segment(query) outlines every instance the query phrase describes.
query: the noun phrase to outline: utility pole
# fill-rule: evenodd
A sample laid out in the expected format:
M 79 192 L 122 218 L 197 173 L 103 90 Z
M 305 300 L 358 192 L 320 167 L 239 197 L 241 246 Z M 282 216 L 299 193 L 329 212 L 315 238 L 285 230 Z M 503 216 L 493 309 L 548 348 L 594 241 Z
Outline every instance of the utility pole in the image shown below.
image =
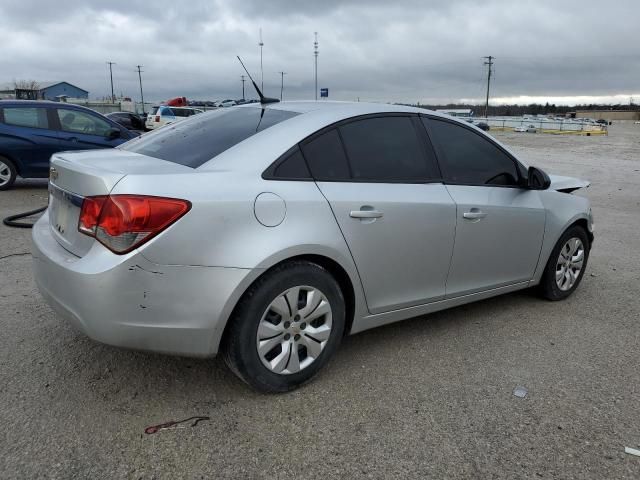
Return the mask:
M 287 73 L 288 72 L 280 71 L 282 72 L 277 72 L 281 74 L 281 92 L 280 99 L 282 102 L 283 98 L 283 93 L 284 77 Z
M 260 39 L 259 44 L 260 48 L 260 52 L 261 70 L 261 89 L 264 93 L 264 85 L 263 64 L 263 46 L 264 44 L 262 38 L 262 30 L 260 27 L 260 35 L 259 33 Z
M 490 82 L 491 78 L 493 61 L 496 58 L 492 56 L 486 56 L 482 58 L 484 58 L 488 60 L 484 62 L 484 65 L 488 65 L 487 89 L 486 95 L 485 112 L 485 118 L 487 118 L 488 114 L 489 97 L 490 87 Z
M 139 81 L 141 97 L 142 107 L 142 112 L 144 115 L 145 111 L 145 108 L 144 101 L 142 84 L 141 77 L 141 71 L 142 65 L 137 65 L 137 69 L 139 77 Z
M 245 75 L 241 75 L 242 89 L 242 98 L 244 101 L 245 97 Z
M 318 92 L 317 73 L 317 64 L 319 51 L 318 48 L 318 32 L 314 32 L 315 37 L 314 44 L 315 69 L 315 100 L 317 101 Z
M 114 62 L 107 61 L 109 62 L 105 62 L 109 65 L 110 74 L 111 90 L 111 99 L 112 103 L 115 103 L 115 98 L 113 85 L 112 66 L 113 65 L 116 63 Z

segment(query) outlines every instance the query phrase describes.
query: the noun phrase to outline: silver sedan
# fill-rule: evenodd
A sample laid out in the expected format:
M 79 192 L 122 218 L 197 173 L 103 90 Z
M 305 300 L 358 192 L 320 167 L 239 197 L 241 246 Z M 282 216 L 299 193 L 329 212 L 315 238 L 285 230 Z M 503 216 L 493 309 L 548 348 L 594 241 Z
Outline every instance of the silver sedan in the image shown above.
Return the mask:
M 584 274 L 594 234 L 589 200 L 570 193 L 589 184 L 569 177 L 550 177 L 539 169 L 525 166 L 504 146 L 474 126 L 434 112 L 402 106 L 355 103 L 289 102 L 267 105 L 254 104 L 208 112 L 145 135 L 112 150 L 57 153 L 51 159 L 49 208 L 33 229 L 34 274 L 41 293 L 58 313 L 94 340 L 117 346 L 191 356 L 223 355 L 230 368 L 249 385 L 263 391 L 287 391 L 309 380 L 330 359 L 344 335 L 536 285 L 544 298 L 563 300 L 577 288 Z

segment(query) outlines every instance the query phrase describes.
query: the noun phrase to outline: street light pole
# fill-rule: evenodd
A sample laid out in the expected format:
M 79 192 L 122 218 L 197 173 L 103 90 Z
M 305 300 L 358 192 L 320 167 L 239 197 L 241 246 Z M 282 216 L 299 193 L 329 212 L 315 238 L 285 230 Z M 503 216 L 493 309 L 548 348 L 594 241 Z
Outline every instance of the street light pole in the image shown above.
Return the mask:
M 245 97 L 245 75 L 241 75 L 242 89 L 242 98 L 244 101 Z
M 288 72 L 280 71 L 282 72 L 277 72 L 281 74 L 281 92 L 280 99 L 282 102 L 283 98 L 283 93 L 284 77 L 287 73 Z
M 314 32 L 315 37 L 314 44 L 315 69 L 315 99 L 317 102 L 318 96 L 317 98 L 318 93 L 317 72 L 317 66 L 319 50 L 318 49 L 318 33 Z
M 264 44 L 262 40 L 262 30 L 260 27 L 260 39 L 259 44 L 260 48 L 261 74 L 261 89 L 264 93 L 264 84 L 263 63 L 263 46 Z
M 107 61 L 109 62 L 105 62 L 109 65 L 110 74 L 111 92 L 111 99 L 112 103 L 115 103 L 115 99 L 113 83 L 112 69 L 112 65 L 113 65 L 116 63 L 114 62 Z
M 141 77 L 141 69 L 142 65 L 137 65 L 137 69 L 139 77 L 139 81 L 141 97 L 142 107 L 142 112 L 144 115 L 145 111 L 145 108 L 144 101 L 142 84 Z

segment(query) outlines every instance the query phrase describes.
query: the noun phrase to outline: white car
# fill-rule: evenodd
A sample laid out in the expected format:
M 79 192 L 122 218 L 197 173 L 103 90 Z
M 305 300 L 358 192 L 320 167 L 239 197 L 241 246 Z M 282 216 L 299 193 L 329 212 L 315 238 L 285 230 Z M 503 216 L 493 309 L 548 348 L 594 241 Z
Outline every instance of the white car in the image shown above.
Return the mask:
M 196 114 L 203 113 L 203 110 L 187 107 L 177 107 L 161 105 L 162 106 L 154 106 L 147 117 L 145 125 L 147 129 L 152 130 L 167 124 L 174 123 Z
M 536 133 L 537 131 L 536 127 L 531 124 L 526 126 L 524 125 L 519 126 L 514 128 L 514 132 Z
M 218 102 L 217 102 L 216 106 L 219 107 L 227 107 L 236 106 L 237 104 L 237 102 L 233 100 L 228 99 Z

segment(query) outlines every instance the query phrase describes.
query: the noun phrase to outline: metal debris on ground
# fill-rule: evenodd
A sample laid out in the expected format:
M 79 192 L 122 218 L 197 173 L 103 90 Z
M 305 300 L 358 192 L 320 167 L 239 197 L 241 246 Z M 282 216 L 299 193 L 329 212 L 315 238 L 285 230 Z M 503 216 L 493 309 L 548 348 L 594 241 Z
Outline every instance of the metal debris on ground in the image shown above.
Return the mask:
M 640 457 L 640 450 L 634 449 L 629 447 L 625 447 L 625 453 L 633 455 L 638 456 Z
M 521 398 L 525 398 L 528 392 L 527 388 L 523 386 L 518 386 L 514 389 L 513 394 L 515 396 Z
M 144 429 L 145 434 L 153 434 L 163 430 L 174 428 L 180 428 L 177 426 L 187 422 L 193 421 L 190 427 L 195 427 L 200 421 L 210 420 L 210 417 L 206 416 L 194 416 L 183 420 L 175 421 L 171 421 L 157 425 L 151 426 Z

